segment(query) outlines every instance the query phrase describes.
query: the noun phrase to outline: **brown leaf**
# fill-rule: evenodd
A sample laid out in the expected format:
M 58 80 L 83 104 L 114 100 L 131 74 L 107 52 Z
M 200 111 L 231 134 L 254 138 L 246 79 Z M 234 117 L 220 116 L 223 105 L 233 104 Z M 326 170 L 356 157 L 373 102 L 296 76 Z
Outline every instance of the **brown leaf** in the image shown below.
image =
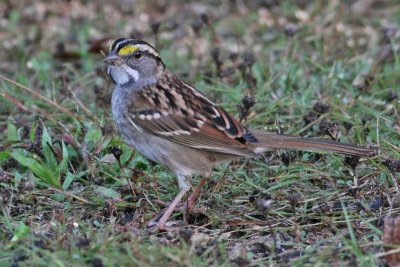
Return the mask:
M 386 251 L 389 251 L 393 249 L 396 249 L 396 247 L 400 247 L 400 217 L 395 217 L 397 218 L 386 218 L 385 220 L 383 238 L 382 236 L 382 241 L 386 244 L 391 245 L 387 247 L 386 246 Z M 390 267 L 391 266 L 399 266 L 400 264 L 400 253 L 399 252 L 395 253 L 386 255 L 386 259 Z

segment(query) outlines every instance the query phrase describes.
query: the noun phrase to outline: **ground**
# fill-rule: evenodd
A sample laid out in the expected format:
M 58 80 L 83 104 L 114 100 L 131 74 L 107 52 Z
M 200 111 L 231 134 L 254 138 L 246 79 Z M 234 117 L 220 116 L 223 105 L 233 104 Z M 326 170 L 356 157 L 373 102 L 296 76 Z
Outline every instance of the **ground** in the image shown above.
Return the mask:
M 399 216 L 400 130 L 399 108 L 400 80 L 400 6 L 398 1 L 302 1 L 240 1 L 204 1 L 200 3 L 181 1 L 34 1 L 29 4 L 16 0 L 0 2 L 0 208 L 0 266 L 135 266 L 290 266 L 386 266 L 400 246 L 387 246 L 382 240 L 385 218 Z M 178 210 L 170 220 L 175 230 L 153 234 L 147 232 L 146 223 L 163 209 L 179 191 L 175 176 L 127 146 L 115 131 L 110 111 L 110 95 L 113 89 L 101 63 L 111 41 L 120 37 L 142 38 L 157 47 L 165 63 L 173 73 L 195 86 L 250 127 L 276 132 L 328 139 L 380 147 L 380 153 L 372 158 L 347 158 L 334 154 L 291 151 L 272 151 L 257 159 L 241 159 L 217 168 L 206 184 L 194 211 L 186 216 Z

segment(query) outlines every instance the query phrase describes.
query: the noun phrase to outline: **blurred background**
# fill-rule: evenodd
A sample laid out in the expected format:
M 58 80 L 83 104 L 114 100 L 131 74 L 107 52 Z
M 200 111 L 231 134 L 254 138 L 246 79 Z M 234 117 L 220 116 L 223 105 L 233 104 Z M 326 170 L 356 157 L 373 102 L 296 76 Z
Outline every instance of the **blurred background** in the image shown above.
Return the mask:
M 393 0 L 280 1 L 276 0 L 168 1 L 32 1 L 2 0 L 0 4 L 0 182 L 0 265 L 24 266 L 29 262 L 39 266 L 51 260 L 62 266 L 80 266 L 151 265 L 163 263 L 168 266 L 245 265 L 258 266 L 319 264 L 337 266 L 364 264 L 368 266 L 400 262 L 396 255 L 386 256 L 382 240 L 384 216 L 399 214 L 400 128 L 399 110 L 400 78 L 400 2 Z M 206 187 L 198 207 L 206 211 L 189 216 L 187 225 L 180 212 L 172 219 L 180 224 L 180 231 L 151 236 L 146 234 L 145 222 L 155 216 L 178 191 L 175 178 L 161 167 L 132 152 L 114 131 L 110 110 L 112 87 L 101 62 L 112 41 L 121 37 L 141 38 L 158 49 L 163 60 L 171 71 L 197 88 L 249 126 L 276 132 L 365 144 L 379 144 L 383 152 L 373 160 L 345 158 L 333 155 L 283 151 L 267 153 L 264 159 L 242 160 L 218 168 Z M 383 240 L 387 243 L 400 243 L 400 235 L 397 240 Z M 389 239 L 396 234 L 386 234 Z

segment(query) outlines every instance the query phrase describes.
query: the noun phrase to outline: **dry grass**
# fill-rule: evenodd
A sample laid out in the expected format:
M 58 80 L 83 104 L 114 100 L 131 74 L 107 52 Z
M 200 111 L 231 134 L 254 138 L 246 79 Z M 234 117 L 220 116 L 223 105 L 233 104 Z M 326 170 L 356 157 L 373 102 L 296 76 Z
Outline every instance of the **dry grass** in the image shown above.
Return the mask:
M 173 266 L 243 265 L 258 266 L 346 266 L 385 266 L 385 246 L 381 241 L 384 217 L 400 214 L 399 198 L 400 140 L 399 100 L 400 64 L 399 52 L 400 30 L 400 5 L 395 1 L 281 1 L 208 1 L 196 4 L 183 1 L 122 1 L 118 4 L 99 1 L 46 2 L 36 1 L 28 5 L 22 1 L 11 0 L 0 3 L 0 45 L 0 137 L 0 266 L 40 266 L 52 263 L 58 266 L 152 266 L 156 265 Z M 173 175 L 128 148 L 113 129 L 109 111 L 111 87 L 101 65 L 102 54 L 111 40 L 123 36 L 142 38 L 157 46 L 166 64 L 174 73 L 188 81 L 253 127 L 294 134 L 368 144 L 379 144 L 382 153 L 372 159 L 346 159 L 337 155 L 287 151 L 269 152 L 262 159 L 240 160 L 218 168 L 208 182 L 196 207 L 204 212 L 189 215 L 185 222 L 182 213 L 175 213 L 172 222 L 178 226 L 176 231 L 148 235 L 145 223 L 162 210 L 163 204 L 172 200 L 179 190 Z

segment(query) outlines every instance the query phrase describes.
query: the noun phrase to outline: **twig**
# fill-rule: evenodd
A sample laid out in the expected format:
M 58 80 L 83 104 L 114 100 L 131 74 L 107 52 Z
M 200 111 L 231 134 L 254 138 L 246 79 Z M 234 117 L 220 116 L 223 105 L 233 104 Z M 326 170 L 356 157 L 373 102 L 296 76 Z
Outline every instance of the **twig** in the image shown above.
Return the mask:
M 83 198 L 72 194 L 62 190 L 55 188 L 49 188 L 49 190 L 58 192 L 59 193 L 64 194 L 68 196 L 76 199 L 80 201 L 85 204 L 89 204 L 91 203 L 87 200 Z
M 45 111 L 37 107 L 34 108 L 36 109 L 30 109 L 27 107 L 19 100 L 10 95 L 6 92 L 2 90 L 0 92 L 0 96 L 8 100 L 17 106 L 17 108 L 19 108 L 26 112 L 34 112 L 34 113 L 44 117 L 54 122 L 56 122 L 56 121 L 52 116 L 52 115 Z
M 98 118 L 93 115 L 90 111 L 90 110 L 85 107 L 85 106 L 76 95 L 74 91 L 72 90 L 70 86 L 66 86 L 67 89 L 71 94 L 73 98 L 73 99 L 76 103 L 89 118 L 96 123 L 99 128 L 101 124 Z
M 379 258 L 389 255 L 400 253 L 400 248 L 395 248 L 397 249 L 393 249 L 385 252 L 378 253 L 372 256 L 375 258 Z
M 23 105 L 23 103 L 22 103 L 18 100 L 14 98 L 4 91 L 0 91 L 0 95 L 4 97 L 6 99 L 13 103 L 19 108 L 25 111 L 28 111 L 28 108 Z
M 269 221 L 246 221 L 236 220 L 234 221 L 229 221 L 225 222 L 226 225 L 233 226 L 245 226 L 249 225 L 262 226 L 270 226 L 275 224 Z
M 1 79 L 18 87 L 26 91 L 31 94 L 35 97 L 45 102 L 54 107 L 58 110 L 72 117 L 77 117 L 73 113 L 62 106 L 61 106 L 47 98 L 41 95 L 35 91 L 17 82 L 3 76 L 0 76 L 0 80 Z

